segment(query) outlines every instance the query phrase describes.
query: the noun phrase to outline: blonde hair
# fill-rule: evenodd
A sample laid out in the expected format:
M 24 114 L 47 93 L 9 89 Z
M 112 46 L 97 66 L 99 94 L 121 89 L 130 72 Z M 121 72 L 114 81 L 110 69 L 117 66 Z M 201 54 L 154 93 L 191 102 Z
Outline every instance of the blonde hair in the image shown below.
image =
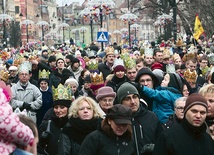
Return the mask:
M 207 85 L 202 87 L 199 91 L 199 94 L 203 96 L 208 93 L 210 93 L 214 94 L 214 84 L 210 83 L 212 84 L 207 84 Z
M 87 102 L 93 111 L 93 118 L 103 118 L 105 114 L 99 106 L 99 105 L 96 101 L 89 97 L 85 96 L 81 96 L 79 97 L 75 100 L 74 101 L 71 105 L 69 109 L 68 115 L 69 119 L 71 117 L 77 118 L 79 117 L 78 112 L 80 105 L 85 101 Z

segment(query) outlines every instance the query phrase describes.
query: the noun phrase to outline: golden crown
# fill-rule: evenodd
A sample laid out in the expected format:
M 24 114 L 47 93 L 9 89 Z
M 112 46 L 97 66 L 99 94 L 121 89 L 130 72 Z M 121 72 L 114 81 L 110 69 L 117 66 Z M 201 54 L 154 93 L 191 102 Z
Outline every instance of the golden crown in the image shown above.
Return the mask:
M 72 95 L 73 95 L 71 87 L 68 85 L 69 86 L 64 86 L 61 84 L 60 83 L 56 89 L 53 85 L 52 88 L 53 94 L 53 98 L 54 102 L 56 100 L 72 100 Z
M 8 71 L 1 70 L 0 73 L 0 79 L 4 81 L 5 82 L 7 82 L 10 74 L 9 73 Z
M 112 47 L 108 47 L 106 49 L 105 48 L 106 56 L 111 54 L 114 55 L 114 48 Z
M 46 69 L 41 70 L 43 71 L 39 70 L 39 79 L 49 79 L 49 76 L 50 72 L 45 70 Z
M 91 72 L 99 70 L 98 69 L 98 61 L 95 59 L 91 59 L 88 63 L 88 68 L 90 71 Z
M 91 73 L 90 76 L 91 82 L 93 85 L 97 85 L 105 83 L 104 82 L 103 76 L 102 72 L 99 74 L 95 72 L 96 73 Z
M 195 83 L 197 79 L 198 75 L 196 71 L 195 70 L 192 72 L 191 73 L 190 69 L 188 69 L 184 72 L 184 76 L 183 74 L 184 78 L 188 81 L 186 82 L 191 82 Z
M 172 57 L 174 61 L 179 60 L 177 59 L 181 59 L 180 55 L 176 53 L 174 53 L 174 55 Z
M 166 47 L 163 51 L 163 59 L 170 58 L 170 50 L 167 48 Z

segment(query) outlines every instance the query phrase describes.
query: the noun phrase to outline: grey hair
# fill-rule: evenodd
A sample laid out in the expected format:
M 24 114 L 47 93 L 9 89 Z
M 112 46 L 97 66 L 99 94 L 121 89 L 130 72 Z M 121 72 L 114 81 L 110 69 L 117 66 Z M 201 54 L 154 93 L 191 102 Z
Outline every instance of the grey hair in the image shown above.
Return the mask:
M 188 97 L 181 97 L 177 99 L 176 99 L 174 103 L 174 107 L 176 107 L 178 102 L 182 101 L 185 102 L 186 102 L 187 98 Z

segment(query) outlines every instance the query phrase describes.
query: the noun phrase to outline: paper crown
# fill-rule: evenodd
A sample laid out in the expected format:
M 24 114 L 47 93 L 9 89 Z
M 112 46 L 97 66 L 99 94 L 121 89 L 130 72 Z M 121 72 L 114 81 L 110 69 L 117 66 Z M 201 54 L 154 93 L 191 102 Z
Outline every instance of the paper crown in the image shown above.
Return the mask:
M 93 72 L 97 72 L 98 70 L 98 61 L 95 59 L 91 59 L 88 63 L 88 68 L 91 73 Z
M 170 64 L 166 65 L 166 73 L 175 73 L 176 72 L 175 69 L 175 65 L 173 64 Z
M 30 70 L 31 72 L 32 68 L 32 64 L 28 61 L 26 61 L 22 63 L 19 67 L 18 73 L 19 72 L 28 72 L 28 74 Z
M 2 70 L 0 72 L 0 79 L 4 81 L 5 82 L 7 82 L 10 74 L 9 73 L 8 71 Z
M 136 67 L 136 63 L 135 60 L 130 57 L 128 53 L 124 54 L 122 54 L 121 53 L 120 58 L 123 59 L 126 69 L 131 69 Z
M 43 71 L 39 70 L 39 79 L 49 79 L 49 76 L 50 72 L 45 70 L 46 69 L 41 70 Z
M 56 55 L 56 60 L 60 59 L 60 58 L 64 60 L 64 55 L 63 57 L 62 53 L 58 52 Z
M 196 71 L 195 70 L 192 72 L 189 70 L 191 69 L 187 69 L 184 73 L 183 77 L 188 81 L 186 82 L 191 82 L 195 83 L 197 79 L 198 76 Z
M 91 73 L 90 76 L 91 81 L 92 85 L 97 85 L 104 84 L 104 81 L 102 71 L 99 75 L 96 71 L 95 73 Z
M 191 59 L 196 59 L 197 60 L 201 57 L 199 56 L 198 56 L 196 52 L 192 53 L 189 53 L 184 55 L 182 59 L 184 62 L 185 62 Z
M 167 48 L 166 47 L 163 51 L 163 59 L 167 59 L 170 58 L 170 50 Z
M 180 54 L 174 53 L 173 57 L 172 55 L 173 61 L 180 60 L 182 58 L 178 55 Z
M 202 72 L 202 76 L 204 76 L 205 77 L 210 70 L 210 69 L 207 65 L 205 68 L 204 66 L 201 70 Z
M 64 86 L 61 84 L 60 83 L 56 89 L 53 85 L 52 87 L 53 95 L 53 99 L 54 101 L 59 100 L 72 100 L 72 94 L 73 96 L 72 90 L 69 84 L 68 86 Z
M 114 61 L 113 68 L 114 68 L 119 65 L 124 66 L 125 66 L 124 63 L 123 59 L 119 58 L 118 60 L 117 57 Z
M 154 54 L 154 50 L 151 48 L 145 48 L 144 52 L 144 56 L 153 56 Z
M 112 47 L 108 47 L 105 49 L 106 55 L 106 56 L 112 54 L 110 55 L 114 55 L 114 48 Z

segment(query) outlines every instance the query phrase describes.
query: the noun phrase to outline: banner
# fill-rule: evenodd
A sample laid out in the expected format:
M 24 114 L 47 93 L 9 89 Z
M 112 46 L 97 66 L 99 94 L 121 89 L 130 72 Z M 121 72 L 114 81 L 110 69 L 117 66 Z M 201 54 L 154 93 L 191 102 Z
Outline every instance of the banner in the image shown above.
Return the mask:
M 194 27 L 194 34 L 193 35 L 194 39 L 198 40 L 200 36 L 204 33 L 204 30 L 202 26 L 199 18 L 197 14 L 196 17 Z

